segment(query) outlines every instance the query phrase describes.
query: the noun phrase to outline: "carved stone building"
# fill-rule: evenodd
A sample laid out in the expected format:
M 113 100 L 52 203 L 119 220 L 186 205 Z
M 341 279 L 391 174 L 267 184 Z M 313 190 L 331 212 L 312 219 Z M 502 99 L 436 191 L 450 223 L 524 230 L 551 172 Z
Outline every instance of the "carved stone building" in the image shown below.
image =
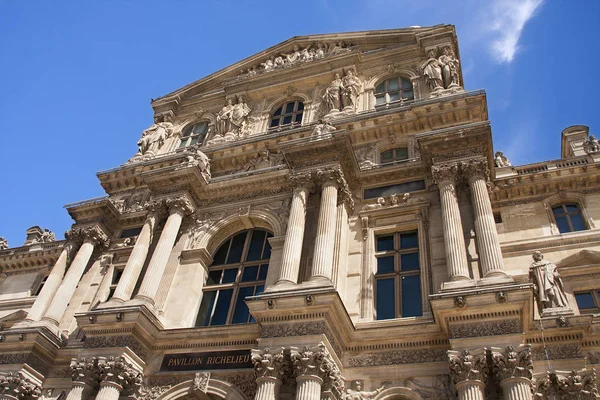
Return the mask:
M 24 400 L 115 400 L 127 397 L 146 400 L 217 399 L 479 399 L 584 398 L 599 397 L 593 367 L 600 363 L 600 248 L 600 232 L 594 224 L 600 217 L 600 146 L 585 126 L 573 126 L 562 131 L 562 159 L 514 167 L 502 153 L 493 151 L 485 91 L 464 91 L 454 26 L 431 27 L 295 37 L 152 102 L 156 122 L 141 135 L 138 153 L 118 167 L 96 174 L 107 196 L 66 206 L 75 223 L 62 241 L 38 227 L 30 227 L 25 245 L 17 248 L 0 239 L 0 397 Z

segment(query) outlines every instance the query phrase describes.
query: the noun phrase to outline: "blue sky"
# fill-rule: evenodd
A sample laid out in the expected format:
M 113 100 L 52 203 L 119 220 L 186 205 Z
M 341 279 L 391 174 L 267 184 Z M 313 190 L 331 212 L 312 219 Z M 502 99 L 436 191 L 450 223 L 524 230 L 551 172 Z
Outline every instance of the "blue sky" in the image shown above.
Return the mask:
M 34 225 L 51 228 L 60 239 L 73 222 L 62 205 L 104 194 L 94 173 L 120 165 L 135 153 L 140 132 L 152 123 L 151 98 L 156 98 L 295 35 L 447 24 L 456 25 L 466 90 L 486 89 L 495 150 L 501 150 L 517 165 L 560 157 L 560 131 L 569 125 L 589 125 L 592 133 L 600 131 L 600 115 L 595 98 L 600 91 L 599 66 L 600 0 L 514 0 L 373 0 L 355 1 L 325 0 L 294 3 L 275 1 L 173 1 L 129 0 L 28 2 L 0 0 L 0 48 L 3 56 L 0 65 L 0 107 L 4 113 L 0 146 L 0 235 L 7 238 L 12 248 L 23 244 L 26 229 Z

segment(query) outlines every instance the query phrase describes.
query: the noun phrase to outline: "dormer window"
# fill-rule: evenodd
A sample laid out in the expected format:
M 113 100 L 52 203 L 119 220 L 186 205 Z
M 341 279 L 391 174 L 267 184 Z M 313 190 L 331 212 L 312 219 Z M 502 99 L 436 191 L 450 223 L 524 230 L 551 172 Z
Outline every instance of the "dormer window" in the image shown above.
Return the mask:
M 414 95 L 412 83 L 408 79 L 401 77 L 396 77 L 398 78 L 389 79 L 377 85 L 375 90 L 376 106 L 386 105 L 403 100 L 414 100 Z
M 270 129 L 273 129 L 285 127 L 292 127 L 301 125 L 304 107 L 303 103 L 300 101 L 292 101 L 285 104 L 276 109 L 272 115 L 270 125 Z
M 181 137 L 180 147 L 185 147 L 193 145 L 197 143 L 202 144 L 209 130 L 209 125 L 207 121 L 202 121 L 196 123 L 192 125 L 187 126 L 183 131 Z

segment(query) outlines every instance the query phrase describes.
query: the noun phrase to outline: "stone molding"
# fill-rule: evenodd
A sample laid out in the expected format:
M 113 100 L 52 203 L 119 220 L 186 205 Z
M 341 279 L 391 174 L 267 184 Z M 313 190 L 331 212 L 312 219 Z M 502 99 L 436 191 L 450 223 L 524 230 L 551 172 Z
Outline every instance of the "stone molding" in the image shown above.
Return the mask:
M 41 397 L 43 388 L 36 384 L 19 372 L 0 372 L 0 397 L 10 396 L 20 400 L 33 400 Z
M 533 358 L 531 349 L 531 345 L 527 344 L 515 348 L 511 346 L 507 346 L 504 351 L 497 349 L 491 349 L 492 355 L 493 370 L 492 371 L 499 381 L 511 378 L 524 378 L 530 380 L 533 378 Z
M 474 352 L 476 354 L 473 354 L 467 349 L 460 351 L 449 350 L 448 353 L 450 373 L 455 385 L 465 380 L 485 382 L 487 378 L 488 371 L 487 366 L 487 349 L 484 348 Z
M 504 319 L 502 320 L 497 320 L 481 322 L 477 322 L 464 324 L 450 324 L 449 329 L 450 337 L 454 339 L 457 338 L 463 338 L 489 336 L 520 333 L 523 331 L 520 319 Z

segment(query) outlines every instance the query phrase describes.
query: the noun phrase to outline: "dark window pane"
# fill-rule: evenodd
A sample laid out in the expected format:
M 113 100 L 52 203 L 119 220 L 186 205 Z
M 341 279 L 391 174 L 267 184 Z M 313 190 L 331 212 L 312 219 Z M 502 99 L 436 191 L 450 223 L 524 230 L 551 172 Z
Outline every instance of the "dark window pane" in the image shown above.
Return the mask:
M 376 304 L 377 320 L 390 319 L 395 318 L 395 301 L 394 278 L 390 278 L 388 279 L 379 279 L 376 281 L 377 285 L 376 290 L 376 295 L 377 299 Z
M 222 273 L 223 270 L 213 270 L 209 272 L 209 273 L 207 281 L 207 285 L 219 284 L 220 282 L 221 277 Z
M 416 275 L 414 276 L 408 276 L 402 277 L 402 317 L 407 317 L 422 316 L 420 276 Z
M 286 104 L 286 108 L 285 113 L 288 114 L 293 112 L 294 111 L 294 107 L 295 103 L 293 102 Z
M 555 216 L 556 215 L 562 215 L 564 212 L 562 206 L 557 206 L 559 207 L 553 207 L 552 210 Z
M 408 254 L 402 254 L 401 257 L 401 270 L 404 271 L 413 270 L 417 270 L 420 268 L 419 265 L 419 254 L 417 253 L 410 253 Z
M 272 115 L 277 116 L 281 115 L 283 109 L 283 105 L 282 107 L 280 107 L 275 111 L 276 112 Z
M 182 137 L 184 138 L 190 135 L 192 131 L 193 127 L 191 126 L 189 126 L 185 128 L 182 133 Z
M 400 96 L 399 92 L 392 92 L 394 93 L 389 93 L 389 101 L 391 102 L 398 101 L 400 100 Z
M 386 100 L 384 95 L 379 95 L 381 96 L 376 96 L 376 105 L 381 105 L 386 103 Z
M 383 82 L 377 86 L 375 92 L 376 93 L 384 93 L 385 91 L 385 82 Z
M 260 266 L 260 268 L 258 278 L 259 282 L 261 280 L 265 280 L 267 275 L 268 269 L 268 264 L 264 264 Z
M 394 91 L 399 89 L 398 80 L 396 79 L 392 79 L 388 81 L 388 91 Z
M 217 291 L 210 291 L 208 292 L 204 292 L 202 300 L 196 321 L 196 326 L 208 326 L 210 322 L 210 314 L 213 307 L 214 302 Z
M 297 110 L 299 111 L 302 111 L 304 108 L 304 106 L 302 102 L 301 102 L 299 103 L 298 104 Z
M 580 310 L 581 309 L 586 309 L 595 308 L 596 306 L 594 303 L 593 297 L 591 293 L 590 292 L 586 292 L 584 293 L 576 293 L 575 296 L 577 304 Z
M 295 121 L 293 122 L 300 123 L 302 122 L 302 115 L 304 114 L 300 113 L 298 114 L 296 114 Z
M 213 264 L 214 265 L 220 265 L 225 263 L 225 261 L 230 242 L 230 240 L 227 240 L 218 250 L 214 257 Z
M 403 160 L 408 158 L 408 149 L 406 148 L 399 148 L 395 149 L 395 153 L 396 151 L 395 158 L 397 160 Z
M 389 256 L 387 257 L 383 257 L 377 258 L 377 274 L 389 273 L 394 271 L 394 256 Z
M 198 139 L 198 137 L 193 137 L 190 143 L 190 145 L 195 145 L 193 144 L 197 143 Z
M 417 232 L 411 232 L 409 233 L 404 233 L 400 235 L 400 247 L 403 249 L 414 248 L 418 247 L 418 236 Z
M 218 296 L 211 323 L 210 324 L 211 326 L 220 325 L 224 325 L 226 322 L 230 304 L 233 292 L 233 289 L 229 289 L 225 290 L 220 290 Z
M 401 194 L 425 189 L 425 184 L 423 180 L 418 180 L 420 181 L 415 181 L 402 183 L 394 185 L 385 186 L 372 188 L 364 190 L 364 199 L 369 199 L 388 196 L 392 194 Z
M 236 268 L 232 268 L 234 269 L 228 269 L 224 270 L 223 279 L 222 278 L 222 283 L 230 283 L 235 282 L 237 275 L 238 269 Z
M 141 231 L 142 227 L 134 227 L 136 228 L 131 228 L 123 230 L 120 235 L 120 238 L 127 238 L 137 236 Z
M 247 266 L 249 267 L 245 267 L 243 273 L 242 277 L 241 282 L 249 282 L 257 280 L 257 276 L 259 268 L 259 266 Z
M 260 286 L 256 286 L 255 295 L 255 296 L 261 294 L 264 290 L 264 286 L 262 285 L 258 285 Z M 257 321 L 253 318 L 255 317 L 250 316 L 250 321 L 248 321 L 253 323 Z
M 412 90 L 410 91 L 404 91 L 403 96 L 403 98 L 408 99 L 412 99 L 414 98 L 414 94 Z
M 283 120 L 282 124 L 285 125 L 290 124 L 292 120 L 292 116 L 291 115 L 289 116 L 285 116 L 283 119 Z
M 388 235 L 390 236 L 378 236 L 376 239 L 377 243 L 376 247 L 377 251 L 381 251 L 394 250 L 394 239 L 393 235 Z
M 254 287 L 244 287 L 239 290 L 233 315 L 232 324 L 241 323 L 247 323 L 249 318 L 249 312 L 248 308 L 245 303 L 245 298 L 253 295 Z
M 227 264 L 236 263 L 240 262 L 246 236 L 247 232 L 243 232 L 238 234 L 233 238 L 232 243 L 227 261 Z
M 566 216 L 562 216 L 560 217 L 555 217 L 558 228 L 560 233 L 566 233 L 571 232 L 570 228 L 567 221 Z
M 277 118 L 273 118 L 271 121 L 270 127 L 277 127 L 279 124 L 279 120 L 281 119 Z
M 246 260 L 248 261 L 252 261 L 261 259 L 262 249 L 263 251 L 263 246 L 265 239 L 266 233 L 267 232 L 263 231 L 256 230 L 252 232 L 252 235 Z
M 412 84 L 409 80 L 405 79 L 402 79 L 402 88 L 405 89 L 412 89 Z
M 567 204 L 566 207 L 566 211 L 569 213 L 578 213 L 579 211 L 577 205 L 573 204 Z
M 393 150 L 389 150 L 381 153 L 381 162 L 389 162 L 393 160 Z
M 574 231 L 577 231 L 586 230 L 586 228 L 582 218 L 580 214 L 574 214 L 570 216 L 571 221 Z
M 113 273 L 111 284 L 117 284 L 119 281 L 124 271 L 125 270 L 119 269 L 115 269 Z
M 268 240 L 268 238 L 273 237 L 273 235 L 269 233 L 268 235 L 267 233 L 267 240 L 264 247 L 262 259 L 269 259 L 271 254 L 271 246 Z

